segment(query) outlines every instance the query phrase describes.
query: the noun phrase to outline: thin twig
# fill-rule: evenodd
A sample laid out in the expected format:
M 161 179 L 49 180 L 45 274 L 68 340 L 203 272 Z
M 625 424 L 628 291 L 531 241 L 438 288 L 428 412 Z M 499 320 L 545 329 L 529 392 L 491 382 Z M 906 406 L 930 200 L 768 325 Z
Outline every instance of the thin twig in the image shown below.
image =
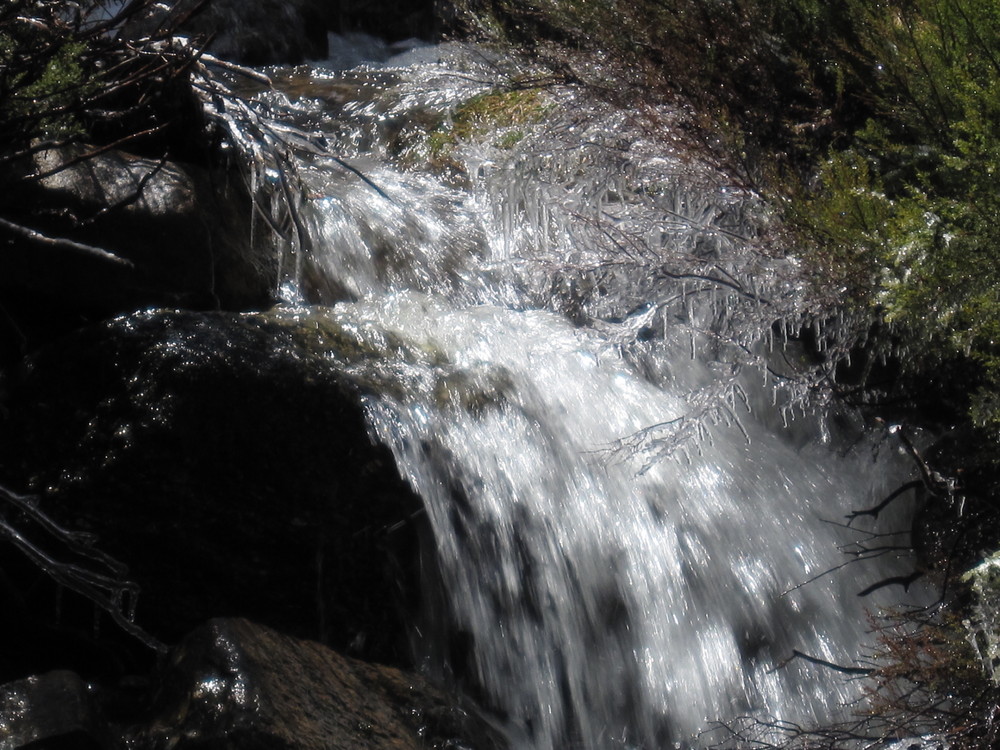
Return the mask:
M 774 668 L 769 672 L 773 672 L 783 668 L 795 658 L 799 658 L 810 663 L 826 667 L 841 673 L 855 675 L 866 675 L 871 674 L 874 670 L 870 668 L 850 667 L 841 665 L 816 657 L 811 656 L 797 650 L 793 650 L 791 657 L 782 661 Z
M 31 242 L 47 247 L 63 250 L 68 250 L 79 253 L 129 269 L 134 269 L 134 262 L 114 254 L 102 248 L 78 242 L 64 238 L 54 238 L 20 224 L 0 218 L 0 227 L 9 231 Z
M 134 623 L 135 602 L 140 590 L 137 584 L 125 578 L 127 570 L 123 564 L 94 547 L 93 535 L 69 531 L 56 523 L 38 507 L 36 496 L 18 494 L 0 485 L 0 499 L 35 523 L 70 553 L 90 562 L 88 567 L 58 559 L 30 540 L 4 518 L 0 518 L 0 536 L 10 542 L 39 568 L 57 583 L 85 597 L 107 613 L 120 628 L 157 652 L 166 652 L 166 646 Z

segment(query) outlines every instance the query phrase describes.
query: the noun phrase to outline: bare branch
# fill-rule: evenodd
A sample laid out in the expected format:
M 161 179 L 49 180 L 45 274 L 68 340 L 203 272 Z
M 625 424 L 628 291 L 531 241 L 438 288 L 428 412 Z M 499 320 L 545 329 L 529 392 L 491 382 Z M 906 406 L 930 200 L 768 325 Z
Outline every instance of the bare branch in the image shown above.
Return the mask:
M 924 575 L 923 571 L 916 571 L 906 576 L 897 576 L 884 579 L 858 592 L 858 596 L 866 596 L 878 590 L 894 585 L 899 585 L 903 587 L 905 591 L 909 590 L 910 585 Z
M 38 231 L 10 221 L 0 218 L 0 227 L 30 242 L 55 249 L 72 251 L 126 268 L 131 269 L 135 268 L 133 262 L 112 253 L 102 248 L 78 242 L 64 238 L 53 238 Z
M 924 482 L 917 480 L 903 484 L 889 495 L 877 505 L 867 509 L 858 511 L 854 511 L 847 515 L 848 523 L 848 527 L 857 518 L 865 516 L 871 516 L 877 519 L 882 510 L 883 510 L 897 498 L 909 490 L 918 488 L 924 485 Z
M 62 546 L 69 554 L 78 558 L 81 562 L 69 562 L 59 559 L 28 538 L 5 518 L 0 515 L 0 537 L 5 538 L 57 583 L 85 597 L 107 613 L 120 628 L 157 652 L 165 652 L 167 647 L 134 623 L 135 602 L 139 592 L 139 586 L 126 578 L 127 570 L 124 565 L 94 547 L 95 540 L 92 535 L 69 531 L 56 523 L 38 507 L 38 499 L 34 496 L 18 494 L 0 485 L 0 500 L 35 523 L 46 533 L 47 538 Z

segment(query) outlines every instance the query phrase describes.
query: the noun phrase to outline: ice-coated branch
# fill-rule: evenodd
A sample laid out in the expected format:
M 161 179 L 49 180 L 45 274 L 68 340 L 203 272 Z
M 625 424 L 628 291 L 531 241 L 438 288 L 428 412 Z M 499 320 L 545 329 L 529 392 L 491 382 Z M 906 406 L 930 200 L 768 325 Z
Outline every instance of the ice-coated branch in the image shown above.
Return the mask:
M 163 653 L 167 647 L 134 623 L 135 606 L 139 591 L 138 585 L 126 578 L 127 570 L 123 564 L 95 547 L 95 540 L 92 535 L 65 529 L 39 508 L 37 496 L 18 494 L 0 484 L 0 537 L 9 542 L 58 584 L 78 593 L 106 612 L 119 627 L 152 649 Z M 60 549 L 62 554 L 45 549 L 41 543 L 28 538 L 25 531 L 10 518 L 17 514 L 43 531 L 47 542 Z

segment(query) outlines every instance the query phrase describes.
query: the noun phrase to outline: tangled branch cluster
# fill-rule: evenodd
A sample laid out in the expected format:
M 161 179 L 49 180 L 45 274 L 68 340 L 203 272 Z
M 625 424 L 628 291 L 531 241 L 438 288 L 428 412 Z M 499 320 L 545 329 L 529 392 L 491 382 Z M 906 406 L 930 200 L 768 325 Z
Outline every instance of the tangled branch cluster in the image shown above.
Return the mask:
M 68 146 L 83 146 L 82 154 L 56 167 L 63 170 L 117 148 L 158 160 L 177 159 L 233 170 L 243 176 L 255 213 L 268 230 L 295 249 L 304 245 L 305 235 L 297 212 L 302 203 L 294 157 L 295 150 L 315 150 L 322 136 L 294 130 L 280 123 L 263 106 L 234 94 L 233 81 L 239 77 L 269 84 L 262 74 L 215 58 L 204 50 L 206 39 L 192 39 L 178 33 L 183 23 L 205 5 L 204 0 L 163 21 L 151 36 L 130 35 L 129 21 L 151 11 L 153 0 L 133 0 L 113 14 L 104 0 L 85 2 L 57 2 L 53 0 L 16 0 L 0 11 L 0 170 L 9 169 L 40 152 Z M 4 228 L 30 241 L 52 240 L 10 225 L 15 217 L 3 217 L 0 205 L 0 219 L 7 219 Z M 28 179 L 42 180 L 52 173 L 34 172 Z

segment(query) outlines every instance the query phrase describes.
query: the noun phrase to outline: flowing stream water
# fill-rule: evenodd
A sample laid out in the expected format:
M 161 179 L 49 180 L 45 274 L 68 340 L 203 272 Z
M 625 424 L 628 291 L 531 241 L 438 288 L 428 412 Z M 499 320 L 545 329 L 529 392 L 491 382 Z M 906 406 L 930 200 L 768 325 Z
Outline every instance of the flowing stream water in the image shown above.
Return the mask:
M 321 66 L 275 73 L 284 94 L 265 94 L 294 105 L 300 125 L 324 131 L 335 160 L 318 155 L 302 167 L 309 192 L 310 251 L 290 254 L 285 289 L 289 304 L 323 303 L 342 328 L 382 356 L 353 366 L 368 390 L 365 403 L 373 434 L 391 448 L 402 472 L 426 502 L 441 597 L 428 590 L 429 609 L 413 643 L 428 669 L 458 680 L 492 711 L 518 750 L 660 748 L 725 740 L 717 724 L 748 716 L 807 725 L 845 716 L 859 689 L 842 674 L 792 656 L 795 651 L 845 665 L 862 655 L 869 601 L 856 593 L 894 571 L 887 557 L 826 576 L 858 536 L 832 520 L 876 503 L 901 481 L 898 457 L 875 458 L 870 441 L 845 442 L 852 429 L 813 417 L 790 418 L 801 393 L 781 381 L 803 355 L 781 333 L 811 319 L 799 266 L 767 246 L 767 205 L 689 151 L 671 129 L 678 115 L 668 110 L 626 111 L 555 81 L 534 89 L 543 73 L 470 46 L 440 45 L 344 73 Z

